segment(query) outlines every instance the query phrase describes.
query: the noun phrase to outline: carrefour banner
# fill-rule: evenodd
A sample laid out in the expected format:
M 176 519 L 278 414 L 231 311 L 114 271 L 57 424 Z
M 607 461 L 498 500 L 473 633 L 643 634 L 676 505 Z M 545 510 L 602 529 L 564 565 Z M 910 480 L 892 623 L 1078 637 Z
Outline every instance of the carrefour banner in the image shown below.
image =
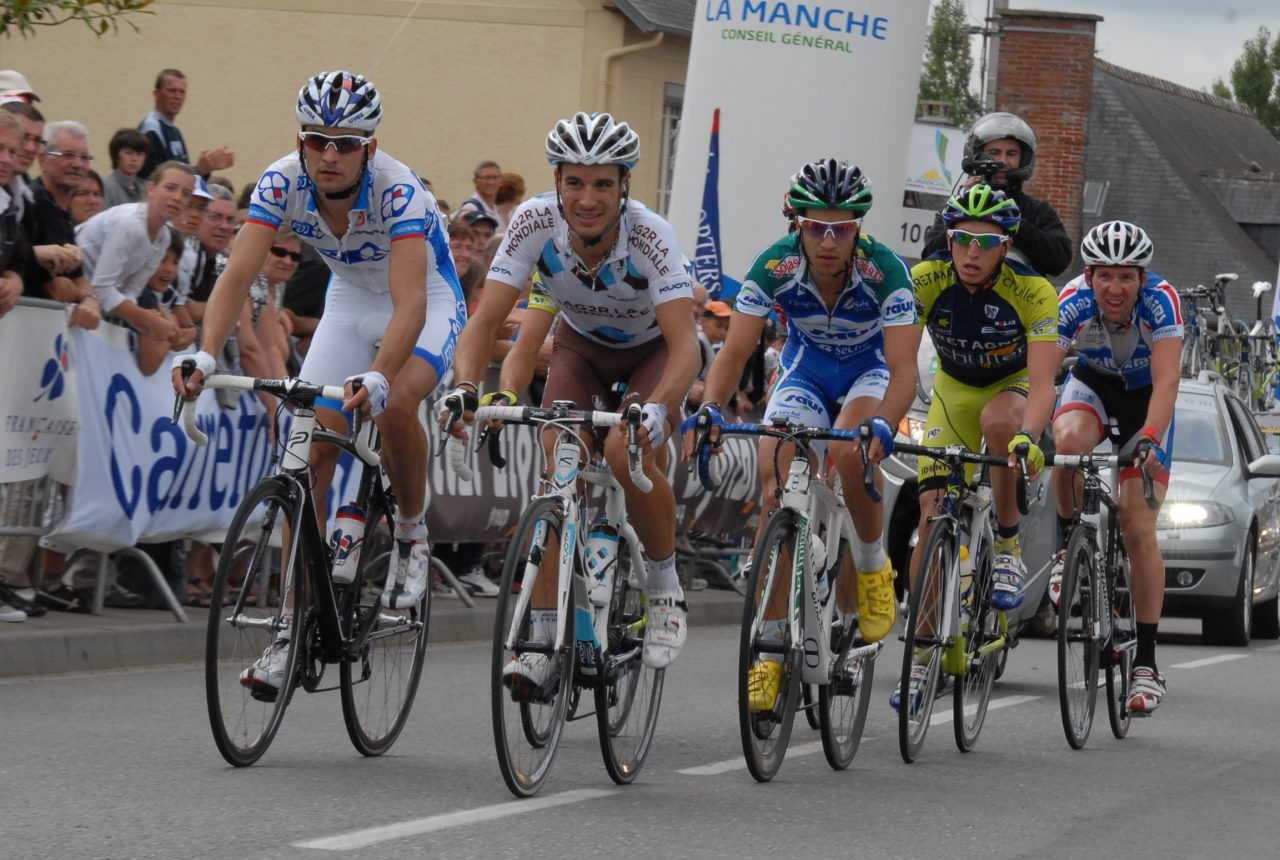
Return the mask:
M 919 0 L 697 0 L 669 217 L 687 254 L 699 246 L 699 226 L 712 216 L 701 211 L 710 157 L 718 158 L 718 199 L 723 271 L 729 277 L 742 278 L 757 254 L 786 231 L 779 211 L 788 178 L 807 162 L 830 156 L 858 164 L 872 180 L 876 198 L 865 229 L 898 250 L 907 148 L 912 127 L 927 24 L 928 2 Z M 719 111 L 718 157 L 712 154 L 713 117 Z
M 5 376 L 0 388 L 0 484 L 49 477 L 61 482 L 69 482 L 75 466 L 75 448 L 79 430 L 76 406 L 75 357 L 66 334 L 66 310 L 19 305 L 0 319 L 0 366 Z
M 139 371 L 123 330 L 106 324 L 96 331 L 69 330 L 73 355 L 77 355 L 77 399 L 81 424 L 79 462 L 68 518 L 51 537 L 58 543 L 110 551 L 142 541 L 159 541 L 225 529 L 241 499 L 266 471 L 271 457 L 264 408 L 253 394 L 243 394 L 234 409 L 222 409 L 212 392 L 203 393 L 197 402 L 197 422 L 211 442 L 198 448 L 172 420 L 174 397 L 167 369 L 146 377 Z

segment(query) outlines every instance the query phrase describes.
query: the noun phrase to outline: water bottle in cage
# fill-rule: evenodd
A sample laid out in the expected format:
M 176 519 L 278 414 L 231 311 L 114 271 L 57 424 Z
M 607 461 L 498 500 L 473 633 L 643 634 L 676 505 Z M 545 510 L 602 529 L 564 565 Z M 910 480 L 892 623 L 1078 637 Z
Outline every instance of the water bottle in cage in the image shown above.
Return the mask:
M 617 559 L 619 539 L 617 529 L 605 520 L 598 520 L 590 526 L 584 549 L 586 570 L 588 575 L 589 591 L 589 600 L 593 606 L 608 606 L 612 589 L 612 575 Z
M 353 504 L 342 505 L 336 514 L 334 531 L 331 540 L 333 559 L 331 570 L 334 583 L 347 584 L 354 580 L 358 566 L 365 526 L 365 512 L 360 506 Z

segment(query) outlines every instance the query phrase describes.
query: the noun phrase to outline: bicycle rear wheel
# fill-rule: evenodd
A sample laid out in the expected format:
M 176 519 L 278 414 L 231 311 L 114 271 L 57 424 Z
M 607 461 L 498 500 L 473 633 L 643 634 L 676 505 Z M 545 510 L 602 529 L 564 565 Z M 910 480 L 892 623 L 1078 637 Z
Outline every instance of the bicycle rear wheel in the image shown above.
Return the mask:
M 849 629 L 834 628 L 836 637 L 832 650 L 831 683 L 818 687 L 818 711 L 824 754 L 829 765 L 836 770 L 844 770 L 851 763 L 859 747 L 869 706 L 877 647 L 857 646 L 856 623 L 852 622 Z M 836 576 L 856 576 L 848 543 L 841 540 L 835 566 Z M 828 600 L 837 600 L 838 583 L 833 583 Z
M 748 585 L 741 630 L 738 669 L 738 709 L 741 741 L 748 769 L 757 781 L 768 781 L 776 774 L 785 756 L 800 694 L 800 665 L 785 625 L 781 636 L 763 629 L 765 610 L 776 590 L 790 593 L 798 525 L 798 518 L 793 511 L 779 510 L 772 515 L 754 555 Z M 749 673 L 756 663 L 766 658 L 781 665 L 781 675 L 772 708 L 754 712 L 751 707 Z
M 953 534 L 954 526 L 951 520 L 943 518 L 932 523 L 921 557 L 917 579 L 910 598 L 899 691 L 899 746 L 904 762 L 913 763 L 924 745 L 942 671 L 942 665 L 947 643 L 942 634 L 946 621 L 944 606 L 948 589 L 955 590 L 950 578 L 954 563 Z M 912 696 L 912 672 L 918 672 L 920 676 Z
M 505 783 L 515 796 L 528 797 L 538 793 L 551 769 L 565 722 L 573 683 L 574 589 L 570 587 L 566 618 L 555 619 L 556 608 L 546 609 L 548 629 L 535 629 L 530 599 L 538 576 L 558 577 L 559 546 L 565 530 L 558 498 L 540 498 L 524 511 L 508 547 L 498 594 L 491 671 L 491 715 L 498 762 Z M 527 674 L 507 674 L 507 667 L 516 662 L 543 675 L 543 684 L 534 683 Z M 556 622 L 563 628 L 563 646 L 557 651 L 552 645 Z
M 1095 712 L 1099 663 L 1099 643 L 1096 638 L 1097 619 L 1094 592 L 1097 578 L 1095 537 L 1091 528 L 1082 525 L 1076 527 L 1068 540 L 1059 606 L 1057 638 L 1057 660 L 1060 707 L 1063 728 L 1070 747 L 1081 750 L 1088 740 Z
M 641 660 L 647 608 L 646 600 L 631 565 L 631 548 L 625 538 L 620 538 L 607 626 L 608 646 L 603 668 L 603 681 L 595 687 L 596 714 L 602 755 L 607 772 L 617 784 L 628 784 L 634 780 L 642 768 L 653 738 L 661 703 L 665 670 L 647 668 Z
M 1122 739 L 1126 736 L 1130 727 L 1132 715 L 1127 706 L 1132 680 L 1133 662 L 1136 646 L 1136 611 L 1128 583 L 1128 561 L 1121 556 L 1120 562 L 1121 568 L 1111 581 L 1109 590 L 1112 608 L 1112 638 L 1105 676 L 1107 693 L 1108 715 L 1111 730 L 1115 738 Z
M 953 732 L 958 749 L 964 753 L 972 750 L 983 727 L 997 670 L 1003 649 L 991 651 L 992 644 L 1001 637 L 1000 613 L 991 604 L 994 583 L 992 545 L 986 538 L 979 538 L 974 555 L 970 591 L 960 602 L 960 621 L 962 634 L 958 639 L 959 656 L 962 672 L 956 679 L 953 697 Z
M 270 545 L 274 536 L 283 540 L 296 533 L 297 513 L 288 483 L 273 477 L 256 484 L 238 507 L 227 532 L 213 585 L 206 634 L 205 686 L 207 710 L 215 742 L 222 756 L 233 766 L 249 766 L 258 760 L 270 745 L 280 725 L 297 680 L 304 611 L 294 611 L 293 606 L 307 607 L 309 586 L 302 541 L 296 553 L 282 558 L 277 568 L 276 552 Z M 246 675 L 248 669 L 275 647 L 275 661 L 284 660 L 283 682 L 276 688 Z M 253 549 L 247 552 L 231 550 L 247 541 Z
M 339 604 L 344 623 L 344 635 L 359 645 L 358 656 L 340 663 L 340 685 L 344 719 L 352 744 L 365 756 L 381 755 L 394 744 L 405 724 L 417 691 L 424 663 L 430 611 L 430 586 L 419 602 L 409 609 L 385 609 L 380 601 L 388 576 L 393 576 L 399 548 L 393 543 L 391 552 L 362 555 L 357 576 L 351 586 L 338 586 Z M 371 548 L 380 530 L 394 535 L 391 512 L 371 507 L 367 515 L 363 546 Z

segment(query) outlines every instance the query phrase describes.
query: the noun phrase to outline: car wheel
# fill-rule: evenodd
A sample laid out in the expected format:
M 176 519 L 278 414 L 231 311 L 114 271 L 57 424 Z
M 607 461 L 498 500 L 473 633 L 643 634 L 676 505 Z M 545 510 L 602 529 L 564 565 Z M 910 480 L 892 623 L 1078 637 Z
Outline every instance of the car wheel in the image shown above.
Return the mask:
M 1273 599 L 1254 606 L 1253 633 L 1254 638 L 1271 640 L 1280 639 L 1280 598 L 1271 598 Z
M 1245 550 L 1238 590 L 1229 608 L 1206 616 L 1203 623 L 1203 634 L 1207 643 L 1241 647 L 1247 646 L 1251 640 L 1254 609 L 1253 604 L 1253 592 L 1256 564 L 1256 541 L 1251 531 Z

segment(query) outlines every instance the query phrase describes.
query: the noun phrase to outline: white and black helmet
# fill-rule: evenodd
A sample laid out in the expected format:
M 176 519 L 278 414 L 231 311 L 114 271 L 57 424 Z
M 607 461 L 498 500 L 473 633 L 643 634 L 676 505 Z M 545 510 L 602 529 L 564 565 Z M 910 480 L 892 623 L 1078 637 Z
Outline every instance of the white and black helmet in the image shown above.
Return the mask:
M 1081 256 L 1086 266 L 1135 266 L 1144 269 L 1148 267 L 1153 256 L 1153 243 L 1143 229 L 1129 222 L 1114 220 L 1099 224 L 1088 231 L 1081 243 Z
M 638 162 L 640 155 L 639 136 L 624 122 L 618 122 L 608 113 L 590 114 L 579 112 L 570 119 L 559 120 L 546 138 L 546 155 L 550 164 L 619 165 L 629 170 Z
M 371 134 L 376 130 L 382 117 L 381 99 L 376 87 L 361 75 L 345 71 L 323 72 L 309 79 L 299 92 L 295 115 L 300 126 L 314 125 L 331 128 L 355 129 Z

